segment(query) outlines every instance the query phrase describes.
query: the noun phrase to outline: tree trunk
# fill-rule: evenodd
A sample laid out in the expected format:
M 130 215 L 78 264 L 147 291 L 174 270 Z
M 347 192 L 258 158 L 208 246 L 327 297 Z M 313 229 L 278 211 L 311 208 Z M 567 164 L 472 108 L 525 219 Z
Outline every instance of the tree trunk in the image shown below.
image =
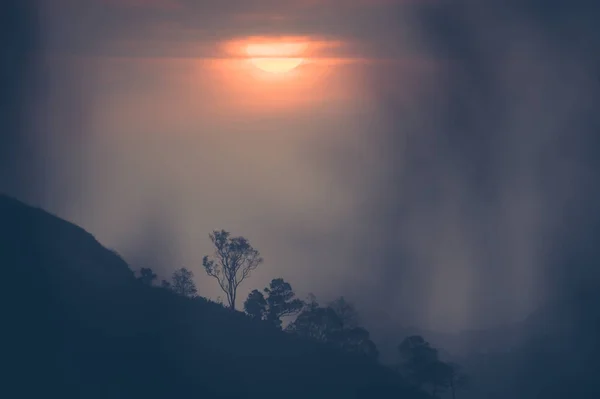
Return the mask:
M 228 296 L 229 296 L 230 308 L 233 312 L 235 309 L 235 305 L 236 297 L 235 292 L 230 292 Z

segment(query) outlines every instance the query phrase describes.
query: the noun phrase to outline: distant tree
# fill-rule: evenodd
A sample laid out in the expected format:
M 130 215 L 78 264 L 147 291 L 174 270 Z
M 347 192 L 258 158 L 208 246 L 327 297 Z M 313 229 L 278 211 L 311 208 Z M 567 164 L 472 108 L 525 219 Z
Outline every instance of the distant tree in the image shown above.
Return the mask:
M 345 351 L 350 353 L 361 354 L 373 359 L 377 358 L 379 354 L 376 346 L 370 338 L 370 333 L 364 328 L 356 326 L 358 327 L 347 328 L 343 328 L 340 330 L 334 332 L 330 338 L 332 342 Z
M 172 286 L 170 282 L 166 280 L 163 279 L 160 284 L 161 288 L 168 289 L 172 289 Z
M 282 322 L 281 318 L 287 316 L 298 314 L 304 306 L 304 302 L 302 300 L 295 298 L 295 294 L 290 284 L 281 278 L 271 280 L 270 285 L 261 292 L 257 290 L 253 290 L 249 295 L 244 304 L 244 308 L 247 314 L 256 319 L 266 320 L 278 327 L 281 327 Z
M 420 335 L 414 335 L 405 338 L 398 346 L 398 351 L 400 358 L 401 364 L 410 365 L 415 365 L 428 364 L 434 361 L 438 360 L 438 351 L 434 348 Z
M 347 352 L 363 355 L 375 360 L 378 356 L 378 352 L 376 346 L 370 338 L 369 332 L 365 329 L 354 324 L 345 325 L 342 317 L 331 307 L 320 307 L 314 296 L 294 321 L 285 330 L 294 333 L 300 336 L 335 346 Z
M 318 308 L 320 306 L 315 295 L 313 293 L 309 293 L 304 303 L 303 311 L 305 310 L 309 310 Z
M 187 297 L 194 297 L 197 293 L 197 289 L 193 280 L 193 273 L 186 268 L 182 268 L 175 271 L 172 276 L 172 290 L 178 294 Z
M 336 331 L 342 330 L 343 324 L 333 309 L 326 307 L 309 307 L 301 312 L 294 321 L 287 326 L 286 331 L 294 333 L 302 337 L 325 343 L 330 342 Z
M 263 293 L 255 289 L 248 296 L 248 297 L 244 303 L 244 311 L 254 319 L 259 320 L 263 320 L 266 318 L 267 310 L 267 303 Z
M 398 350 L 400 357 L 400 362 L 399 369 L 406 378 L 414 384 L 422 388 L 429 387 L 433 397 L 438 397 L 438 395 L 448 389 L 450 389 L 453 399 L 456 397 L 456 391 L 465 387 L 466 383 L 466 377 L 460 370 L 458 365 L 441 361 L 437 349 L 433 348 L 423 337 L 416 335 L 405 338 L 399 346 Z
M 141 268 L 140 271 L 140 275 L 137 279 L 143 284 L 148 286 L 152 286 L 157 277 L 157 275 L 153 272 L 151 268 Z
M 352 328 L 356 327 L 360 324 L 358 312 L 357 311 L 353 304 L 345 300 L 346 299 L 342 296 L 337 299 L 333 301 L 328 306 L 333 309 L 336 313 L 342 322 L 345 328 Z
M 447 383 L 452 395 L 452 399 L 456 399 L 456 394 L 459 390 L 463 390 L 467 388 L 469 384 L 469 380 L 468 376 L 464 373 L 459 365 L 455 363 L 447 363 L 449 368 L 446 375 Z
M 230 233 L 224 230 L 220 231 L 213 231 L 209 236 L 215 248 L 215 252 L 212 259 L 205 255 L 203 259 L 203 265 L 207 274 L 217 280 L 220 287 L 226 295 L 229 306 L 232 310 L 235 310 L 237 290 L 240 285 L 263 261 L 258 250 L 254 249 L 245 237 L 231 237 Z
M 439 361 L 438 351 L 429 344 L 422 336 L 414 335 L 405 338 L 398 347 L 399 361 L 400 359 L 399 369 L 402 374 L 411 382 L 420 387 L 426 385 L 430 382 L 432 365 Z
M 290 284 L 281 278 L 277 278 L 272 280 L 267 288 L 263 291 L 268 295 L 266 299 L 267 305 L 266 319 L 280 328 L 282 323 L 281 318 L 298 314 L 304 306 L 304 302 L 296 297 Z

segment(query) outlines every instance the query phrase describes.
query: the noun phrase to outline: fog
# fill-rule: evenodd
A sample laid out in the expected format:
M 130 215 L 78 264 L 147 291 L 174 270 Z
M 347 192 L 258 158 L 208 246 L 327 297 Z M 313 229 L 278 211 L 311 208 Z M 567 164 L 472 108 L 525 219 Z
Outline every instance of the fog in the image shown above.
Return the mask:
M 248 238 L 262 253 L 266 262 L 243 287 L 244 293 L 280 276 L 290 281 L 301 297 L 311 292 L 326 300 L 342 295 L 354 301 L 372 330 L 414 325 L 447 332 L 521 319 L 556 291 L 570 246 L 586 233 L 578 227 L 582 220 L 592 220 L 597 193 L 594 170 L 597 121 L 593 106 L 598 101 L 597 58 L 589 6 L 580 3 L 558 11 L 561 2 L 499 2 L 495 5 L 473 1 L 439 2 L 346 2 L 299 2 L 297 8 L 264 1 L 233 2 L 225 9 L 212 2 L 114 2 L 61 0 L 40 2 L 38 23 L 22 19 L 24 42 L 14 41 L 15 54 L 29 55 L 2 69 L 2 82 L 17 82 L 3 101 L 2 124 L 8 125 L 0 190 L 41 206 L 89 230 L 105 245 L 117 250 L 136 268 L 150 265 L 163 278 L 181 266 L 194 271 L 200 294 L 215 299 L 220 293 L 201 268 L 201 257 L 210 252 L 209 231 L 222 228 Z M 308 36 L 315 42 L 327 44 L 315 63 L 301 67 L 296 80 L 277 82 L 253 78 L 239 61 L 228 61 L 218 44 L 241 37 L 270 34 Z M 589 278 L 584 269 L 574 269 L 579 278 Z M 38 31 L 38 43 L 26 40 Z M 573 15 L 580 17 L 576 26 L 570 22 Z

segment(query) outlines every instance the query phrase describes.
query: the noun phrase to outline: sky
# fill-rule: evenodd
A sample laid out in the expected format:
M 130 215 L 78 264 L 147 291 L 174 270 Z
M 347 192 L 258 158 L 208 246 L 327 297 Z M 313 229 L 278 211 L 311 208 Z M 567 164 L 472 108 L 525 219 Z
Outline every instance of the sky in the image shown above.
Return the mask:
M 265 286 L 271 278 L 284 277 L 302 297 L 312 292 L 324 301 L 342 295 L 355 302 L 372 330 L 411 325 L 448 332 L 522 319 L 550 296 L 567 277 L 578 281 L 597 276 L 584 266 L 569 274 L 564 264 L 581 253 L 596 219 L 593 203 L 599 198 L 594 173 L 598 120 L 593 106 L 598 100 L 598 32 L 594 24 L 593 1 L 536 1 L 402 0 L 227 0 L 40 0 L 34 13 L 24 9 L 30 2 L 7 2 L 15 16 L 2 41 L 15 56 L 2 67 L 2 80 L 10 84 L 2 99 L 2 122 L 8 126 L 3 145 L 0 189 L 83 226 L 107 246 L 116 249 L 135 268 L 151 266 L 163 279 L 180 266 L 194 271 L 200 295 L 218 298 L 217 285 L 202 272 L 201 257 L 211 251 L 208 233 L 217 228 L 247 237 L 264 256 L 265 264 L 242 287 L 245 292 Z M 247 59 L 247 44 L 266 42 L 302 43 L 304 63 L 287 74 L 274 75 L 258 70 Z

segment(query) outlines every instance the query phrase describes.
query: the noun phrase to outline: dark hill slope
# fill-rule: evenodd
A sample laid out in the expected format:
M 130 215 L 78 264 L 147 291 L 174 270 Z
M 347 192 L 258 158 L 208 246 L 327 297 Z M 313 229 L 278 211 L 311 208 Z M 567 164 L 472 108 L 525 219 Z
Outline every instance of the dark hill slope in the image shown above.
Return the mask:
M 116 254 L 102 247 L 91 235 L 75 225 L 6 197 L 0 195 L 0 261 L 6 296 L 3 328 L 7 334 L 3 359 L 9 370 L 2 388 L 5 397 L 150 398 L 172 398 L 185 397 L 212 398 L 420 398 L 425 396 L 405 387 L 395 374 L 362 358 L 348 356 L 326 347 L 303 341 L 201 298 L 185 299 L 159 288 L 150 288 L 139 285 L 126 263 Z

